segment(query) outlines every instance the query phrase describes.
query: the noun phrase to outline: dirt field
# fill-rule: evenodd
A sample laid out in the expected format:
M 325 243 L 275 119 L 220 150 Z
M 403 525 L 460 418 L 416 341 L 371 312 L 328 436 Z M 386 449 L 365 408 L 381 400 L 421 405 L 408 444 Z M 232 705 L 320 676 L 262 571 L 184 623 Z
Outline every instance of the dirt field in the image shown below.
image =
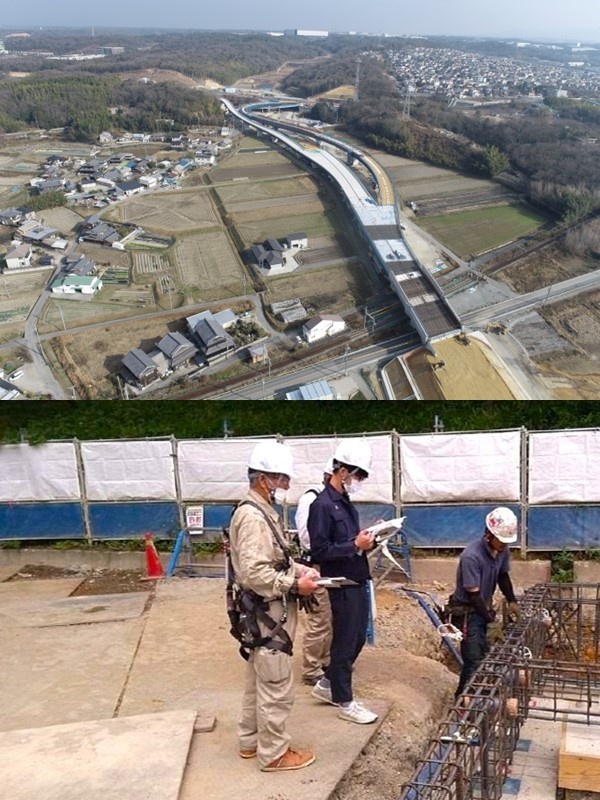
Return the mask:
M 251 223 L 255 221 L 264 221 L 266 217 L 269 222 L 282 218 L 288 218 L 292 215 L 300 217 L 326 213 L 323 204 L 316 195 L 312 195 L 308 200 L 301 198 L 294 198 L 292 203 L 285 202 L 285 198 L 279 198 L 272 200 L 258 201 L 258 203 L 243 203 L 231 208 L 233 217 L 237 226 L 243 226 L 247 223 Z M 300 225 L 301 230 L 305 228 Z
M 49 333 L 75 327 L 110 321 L 135 314 L 146 313 L 158 310 L 151 287 L 139 286 L 108 285 L 93 297 L 85 297 L 79 294 L 61 297 L 52 297 L 46 305 L 38 328 L 41 333 Z
M 550 360 L 536 359 L 540 372 L 552 383 L 555 396 L 560 400 L 581 399 L 597 400 L 600 395 L 600 292 L 592 292 L 557 303 L 544 306 L 539 310 L 540 314 L 564 340 L 572 346 L 573 352 L 565 354 L 555 354 Z
M 294 216 L 289 214 L 275 219 L 268 218 L 242 224 L 236 225 L 239 235 L 247 246 L 254 243 L 263 241 L 268 237 L 282 238 L 292 232 L 301 231 L 307 234 L 309 241 L 313 238 L 323 236 L 330 236 L 340 232 L 340 224 L 334 213 L 330 211 L 324 211 L 310 214 Z
M 196 301 L 215 300 L 242 294 L 244 290 L 242 279 L 242 265 L 227 236 L 224 231 L 214 231 L 180 239 L 175 246 L 173 256 L 178 284 L 182 287 L 197 287 L 199 291 Z
M 346 309 L 351 305 L 364 302 L 373 295 L 373 288 L 366 272 L 360 264 L 344 264 L 323 269 L 301 270 L 267 280 L 268 289 L 264 299 L 266 304 L 297 298 L 317 311 L 327 310 L 327 313 L 337 313 Z
M 128 251 L 120 251 L 109 247 L 88 243 L 82 243 L 77 246 L 76 252 L 79 254 L 84 254 L 98 265 L 107 265 L 119 267 L 129 267 L 131 264 L 131 257 Z
M 317 186 L 308 176 L 291 179 L 286 178 L 266 181 L 258 183 L 252 183 L 245 181 L 239 181 L 234 184 L 225 186 L 219 186 L 216 190 L 223 203 L 228 207 L 238 203 L 264 200 L 302 196 L 312 194 L 317 195 Z
M 83 217 L 68 208 L 56 208 L 44 210 L 38 215 L 47 225 L 55 228 L 63 235 L 71 234 L 83 220 Z
M 219 218 L 207 190 L 181 190 L 176 192 L 153 193 L 132 198 L 121 204 L 108 215 L 107 219 L 115 218 L 119 221 L 136 223 L 149 230 L 164 233 L 180 233 L 184 231 L 213 227 L 219 224 Z
M 469 337 L 469 345 L 460 344 L 456 339 L 448 339 L 435 343 L 435 356 L 424 350 L 419 350 L 408 358 L 407 363 L 415 382 L 418 386 L 424 400 L 512 400 L 517 399 L 496 368 L 487 349 L 474 338 Z M 444 366 L 434 370 L 432 365 L 444 361 Z
M 548 286 L 575 276 L 584 274 L 597 268 L 598 264 L 591 259 L 584 259 L 568 254 L 559 248 L 548 248 L 535 253 L 530 257 L 497 273 L 495 277 L 501 280 L 517 293 L 525 293 L 538 289 L 542 286 Z

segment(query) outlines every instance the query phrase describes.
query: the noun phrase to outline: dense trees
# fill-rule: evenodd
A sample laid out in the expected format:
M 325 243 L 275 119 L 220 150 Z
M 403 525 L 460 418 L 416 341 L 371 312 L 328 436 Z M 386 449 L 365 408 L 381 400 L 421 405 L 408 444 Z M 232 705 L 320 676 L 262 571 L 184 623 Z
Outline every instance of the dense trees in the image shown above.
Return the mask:
M 198 404 L 179 401 L 163 401 L 119 403 L 100 401 L 80 403 L 66 401 L 61 403 L 12 403 L 10 410 L 0 407 L 0 442 L 19 442 L 24 435 L 32 442 L 75 437 L 83 439 L 164 436 L 174 435 L 181 438 L 217 437 L 222 435 L 225 420 L 236 436 L 273 435 L 278 432 L 286 436 L 318 434 L 342 434 L 392 430 L 407 433 L 431 431 L 436 414 L 443 419 L 446 431 L 499 429 L 524 426 L 532 430 L 563 428 L 597 427 L 600 423 L 600 406 L 595 402 L 472 401 L 433 403 L 378 403 L 369 405 L 368 425 L 363 414 L 356 414 L 356 404 L 333 404 L 326 402 L 299 403 L 223 402 L 214 401 L 202 403 L 200 414 Z

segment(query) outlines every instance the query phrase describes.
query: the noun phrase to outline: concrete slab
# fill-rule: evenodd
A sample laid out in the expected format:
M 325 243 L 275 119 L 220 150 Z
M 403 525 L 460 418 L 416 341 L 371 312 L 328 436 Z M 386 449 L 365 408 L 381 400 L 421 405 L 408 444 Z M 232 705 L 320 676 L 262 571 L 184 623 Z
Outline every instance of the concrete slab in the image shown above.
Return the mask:
M 8 730 L 83 721 L 113 716 L 143 629 L 144 620 L 139 618 L 122 622 L 107 622 L 101 625 L 83 625 L 47 628 L 18 628 L 0 629 L 0 730 Z
M 13 598 L 37 598 L 39 599 L 61 597 L 68 597 L 80 585 L 84 578 L 83 577 L 66 578 L 42 580 L 20 580 L 0 583 L 0 600 L 3 604 Z
M 129 620 L 142 615 L 150 593 L 120 593 L 122 594 L 94 595 L 60 599 L 30 600 L 14 600 L 3 602 L 0 608 L 0 624 L 4 627 L 44 627 L 74 625 Z
M 195 717 L 193 712 L 177 711 L 164 713 L 0 733 L 0 770 L 3 796 L 14 800 L 73 800 L 121 800 L 134 797 L 146 800 L 177 800 L 190 743 Z
M 132 714 L 169 708 L 193 708 L 203 715 L 216 715 L 218 721 L 214 731 L 194 735 L 180 800 L 198 800 L 209 797 L 213 800 L 263 800 L 293 796 L 299 800 L 325 800 L 363 749 L 387 713 L 388 707 L 384 701 L 369 699 L 369 706 L 380 712 L 380 720 L 376 725 L 361 726 L 339 720 L 335 708 L 317 702 L 310 695 L 310 687 L 300 685 L 300 663 L 301 647 L 297 646 L 294 658 L 297 681 L 296 700 L 289 724 L 294 744 L 315 748 L 318 760 L 308 769 L 277 775 L 266 775 L 260 771 L 255 760 L 241 760 L 237 754 L 236 726 L 240 711 L 245 663 L 237 653 L 236 643 L 230 636 L 224 605 L 224 581 L 217 579 L 172 579 L 158 584 L 141 643 L 129 677 L 119 714 Z M 362 667 L 359 659 L 356 672 L 357 685 L 360 684 Z

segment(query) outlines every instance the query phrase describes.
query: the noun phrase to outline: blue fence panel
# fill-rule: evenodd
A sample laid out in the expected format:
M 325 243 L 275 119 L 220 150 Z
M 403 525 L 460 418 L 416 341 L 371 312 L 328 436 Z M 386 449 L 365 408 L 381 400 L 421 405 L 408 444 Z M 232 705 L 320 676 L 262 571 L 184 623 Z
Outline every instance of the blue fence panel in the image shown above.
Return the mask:
M 135 503 L 89 503 L 89 516 L 92 539 L 123 539 L 140 537 L 149 531 L 155 538 L 173 538 L 180 530 L 178 507 L 175 502 L 161 502 L 157 503 L 141 502 Z
M 394 506 L 389 504 L 371 503 L 364 503 L 356 502 L 355 505 L 359 514 L 359 519 L 361 528 L 365 528 L 382 519 L 394 519 L 397 515 Z M 297 506 L 289 506 L 287 509 L 287 527 L 292 529 L 296 528 L 295 517 Z
M 206 538 L 207 540 L 220 538 L 222 528 L 229 526 L 230 520 L 235 504 L 231 504 L 215 505 L 204 505 L 204 527 L 208 529 L 215 529 L 206 531 Z
M 82 509 L 80 503 L 1 503 L 0 508 L 0 540 L 20 539 L 82 539 L 85 535 L 85 529 Z
M 600 505 L 588 506 L 530 507 L 528 514 L 528 531 L 527 544 L 528 550 L 545 551 L 567 549 L 591 549 L 600 548 Z
M 485 526 L 485 517 L 487 513 L 497 507 L 498 503 L 477 505 L 404 506 L 402 512 L 406 519 L 403 527 L 409 546 L 439 548 L 464 546 L 483 534 Z M 512 510 L 519 516 L 519 506 L 509 505 Z M 519 541 L 514 546 L 519 547 Z

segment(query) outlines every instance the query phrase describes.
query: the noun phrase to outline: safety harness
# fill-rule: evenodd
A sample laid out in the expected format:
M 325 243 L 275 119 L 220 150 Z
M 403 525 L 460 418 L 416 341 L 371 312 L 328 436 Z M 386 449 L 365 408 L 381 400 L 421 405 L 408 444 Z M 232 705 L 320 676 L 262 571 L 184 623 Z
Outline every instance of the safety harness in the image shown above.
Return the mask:
M 283 627 L 287 619 L 288 598 L 285 594 L 280 598 L 284 609 L 280 618 L 277 622 L 268 614 L 269 602 L 264 597 L 250 590 L 244 589 L 238 584 L 232 562 L 229 527 L 223 529 L 223 540 L 226 559 L 226 607 L 231 626 L 230 633 L 240 644 L 239 653 L 247 661 L 251 651 L 260 647 L 281 651 L 291 656 L 293 652 L 292 640 Z M 273 522 L 259 505 L 249 500 L 244 500 L 232 512 L 230 523 L 236 511 L 243 505 L 249 505 L 257 509 L 265 519 L 277 544 L 283 550 L 284 560 L 275 568 L 288 570 L 292 562 L 289 549 Z M 258 622 L 263 624 L 269 631 L 268 636 L 262 636 Z

